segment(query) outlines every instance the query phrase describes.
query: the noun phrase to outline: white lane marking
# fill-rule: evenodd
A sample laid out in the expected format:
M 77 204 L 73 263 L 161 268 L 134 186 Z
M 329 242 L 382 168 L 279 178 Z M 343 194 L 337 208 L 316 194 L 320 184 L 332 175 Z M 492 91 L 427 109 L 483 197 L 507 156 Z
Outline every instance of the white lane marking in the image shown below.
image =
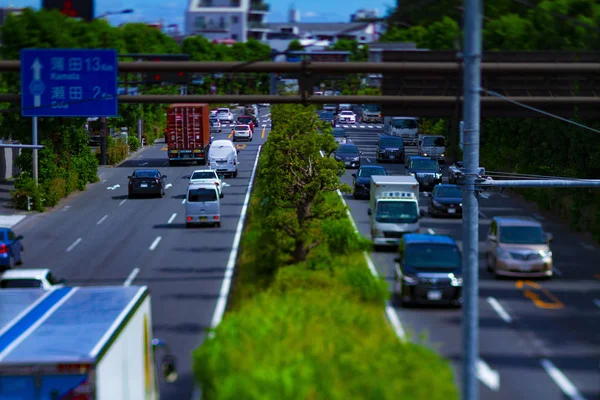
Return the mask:
M 159 235 L 152 243 L 149 248 L 150 252 L 151 251 L 155 250 L 158 245 L 162 239 L 161 235 L 160 237 Z
M 82 238 L 78 238 L 66 249 L 66 252 L 69 252 L 73 250 L 82 240 Z
M 177 215 L 177 213 L 173 213 L 171 217 L 169 219 L 167 223 L 170 224 L 171 224 L 176 217 Z
M 487 364 L 481 359 L 478 359 L 476 367 L 476 374 L 478 379 L 485 385 L 489 388 L 494 391 L 498 391 L 500 387 L 500 376 L 498 372 L 494 370 Z
M 106 215 L 102 217 L 97 223 L 97 225 L 99 225 L 103 222 L 108 218 L 108 215 Z
M 481 211 L 479 211 L 479 216 L 484 219 L 490 219 Z
M 428 228 L 427 231 L 429 234 L 434 235 L 435 235 L 435 231 L 431 228 Z
M 171 183 L 169 183 L 165 185 L 165 189 L 168 189 L 173 186 Z
M 233 275 L 236 264 L 241 238 L 243 231 L 248 206 L 252 190 L 257 166 L 261 151 L 262 145 L 259 145 L 258 150 L 248 185 L 246 194 L 241 211 L 232 246 L 227 264 L 225 273 L 220 290 L 218 299 L 211 323 L 211 328 L 216 328 L 222 320 L 225 310 L 231 285 Z
M 364 125 L 360 125 L 360 128 L 365 128 L 365 126 Z
M 123 284 L 123 286 L 130 286 L 139 273 L 140 271 L 140 269 L 139 268 L 135 268 L 130 274 L 127 278 Z
M 144 162 L 144 163 L 139 164 L 139 166 L 144 166 L 148 165 L 148 162 Z
M 368 128 L 373 128 L 373 126 L 369 125 Z
M 366 158 L 367 162 L 371 163 L 370 162 L 372 161 L 368 158 Z
M 560 277 L 564 275 L 562 273 L 555 265 L 553 268 L 553 273 Z
M 127 200 L 128 199 L 123 199 L 119 204 L 119 206 L 123 205 Z
M 182 200 L 182 204 L 185 204 L 186 203 L 186 199 L 185 198 Z
M 509 314 L 499 302 L 493 297 L 489 297 L 488 296 L 487 301 L 494 310 L 505 322 L 510 323 L 512 322 L 512 318 Z
M 541 362 L 542 367 L 548 374 L 566 396 L 567 396 L 572 400 L 585 400 L 585 398 L 581 395 L 576 387 L 572 383 L 551 361 L 547 359 L 543 359 Z
M 596 306 L 599 308 L 600 308 L 600 299 L 594 299 L 593 302 L 595 305 Z
M 110 190 L 115 190 L 120 187 L 120 184 L 116 184 L 118 185 L 115 185 L 111 187 L 108 187 L 105 189 Z
M 406 335 L 400 320 L 394 308 L 390 305 L 389 301 L 386 301 L 385 313 L 391 325 L 399 339 L 404 340 L 406 337 Z M 360 236 L 360 231 L 359 231 L 355 221 L 341 191 L 338 188 L 337 192 L 339 197 L 346 209 L 347 215 L 353 227 L 356 234 Z M 368 252 L 364 251 L 363 255 L 370 271 L 375 277 L 380 277 L 375 267 L 371 257 Z M 322 157 L 323 155 L 322 151 L 321 153 Z
M 587 250 L 594 250 L 594 246 L 583 242 L 580 242 L 581 246 L 585 248 Z

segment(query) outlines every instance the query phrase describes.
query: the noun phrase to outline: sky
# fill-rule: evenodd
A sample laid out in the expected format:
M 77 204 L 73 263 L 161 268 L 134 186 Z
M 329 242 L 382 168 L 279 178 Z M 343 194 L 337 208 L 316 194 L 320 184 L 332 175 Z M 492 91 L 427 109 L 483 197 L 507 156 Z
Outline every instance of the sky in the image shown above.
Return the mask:
M 293 2 L 300 14 L 300 22 L 349 22 L 351 14 L 362 8 L 377 9 L 380 16 L 384 16 L 389 8 L 396 4 L 396 0 L 295 0 L 263 0 L 271 6 L 271 10 L 267 17 L 267 22 L 287 22 L 288 12 Z M 116 25 L 126 22 L 158 22 L 161 18 L 165 25 L 176 24 L 183 30 L 184 14 L 188 4 L 188 0 L 96 0 L 96 15 L 100 15 L 106 12 L 127 9 L 134 9 L 134 14 L 115 16 L 109 17 L 109 21 Z M 2 0 L 2 7 L 10 6 L 17 7 L 31 7 L 36 9 L 41 6 L 41 0 Z

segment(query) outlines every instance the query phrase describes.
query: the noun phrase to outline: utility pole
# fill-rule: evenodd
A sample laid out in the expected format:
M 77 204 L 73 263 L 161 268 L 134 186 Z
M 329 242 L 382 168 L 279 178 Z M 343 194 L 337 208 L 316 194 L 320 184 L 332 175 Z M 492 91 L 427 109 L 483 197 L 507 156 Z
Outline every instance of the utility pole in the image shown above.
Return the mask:
M 38 148 L 33 148 L 32 158 L 33 160 L 33 169 L 32 167 L 33 176 L 36 186 L 38 185 L 39 174 L 38 171 Z M 32 143 L 34 146 L 38 146 L 38 117 L 32 117 Z
M 463 217 L 463 276 L 464 280 L 463 339 L 463 356 L 462 387 L 464 400 L 479 400 L 479 385 L 477 375 L 477 364 L 479 357 L 478 335 L 479 325 L 478 297 L 479 239 L 478 225 L 479 207 L 475 183 L 478 177 L 479 161 L 481 60 L 482 48 L 482 6 L 483 0 L 464 0 L 464 44 L 463 48 L 464 66 L 464 106 L 463 110 L 464 130 L 464 151 L 465 177 L 462 185 L 464 210 Z

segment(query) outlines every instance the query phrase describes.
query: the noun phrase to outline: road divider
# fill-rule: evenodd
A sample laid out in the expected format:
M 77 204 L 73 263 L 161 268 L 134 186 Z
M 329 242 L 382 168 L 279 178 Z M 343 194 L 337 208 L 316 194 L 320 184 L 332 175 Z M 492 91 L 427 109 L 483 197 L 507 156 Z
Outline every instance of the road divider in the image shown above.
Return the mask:
M 541 309 L 561 309 L 566 306 L 555 296 L 551 292 L 544 288 L 539 284 L 535 282 L 527 280 L 518 280 L 515 284 L 515 288 L 523 290 L 524 297 L 531 300 L 535 306 Z

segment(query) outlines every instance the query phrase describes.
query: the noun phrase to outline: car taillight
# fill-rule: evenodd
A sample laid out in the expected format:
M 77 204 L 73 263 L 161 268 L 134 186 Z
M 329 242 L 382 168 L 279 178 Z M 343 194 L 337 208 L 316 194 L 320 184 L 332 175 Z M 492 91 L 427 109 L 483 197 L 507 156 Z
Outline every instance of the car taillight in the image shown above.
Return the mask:
M 190 216 L 188 216 L 187 219 L 187 221 L 192 221 L 192 217 Z
M 160 179 L 158 178 L 155 179 L 157 184 L 160 183 Z
M 219 182 L 215 182 L 215 184 L 218 188 L 219 185 Z
M 1 244 L 0 247 L 0 254 L 4 254 L 8 253 L 8 246 L 7 248 L 6 244 Z
M 214 220 L 218 220 L 219 218 L 219 216 L 214 216 L 214 218 L 213 216 Z

